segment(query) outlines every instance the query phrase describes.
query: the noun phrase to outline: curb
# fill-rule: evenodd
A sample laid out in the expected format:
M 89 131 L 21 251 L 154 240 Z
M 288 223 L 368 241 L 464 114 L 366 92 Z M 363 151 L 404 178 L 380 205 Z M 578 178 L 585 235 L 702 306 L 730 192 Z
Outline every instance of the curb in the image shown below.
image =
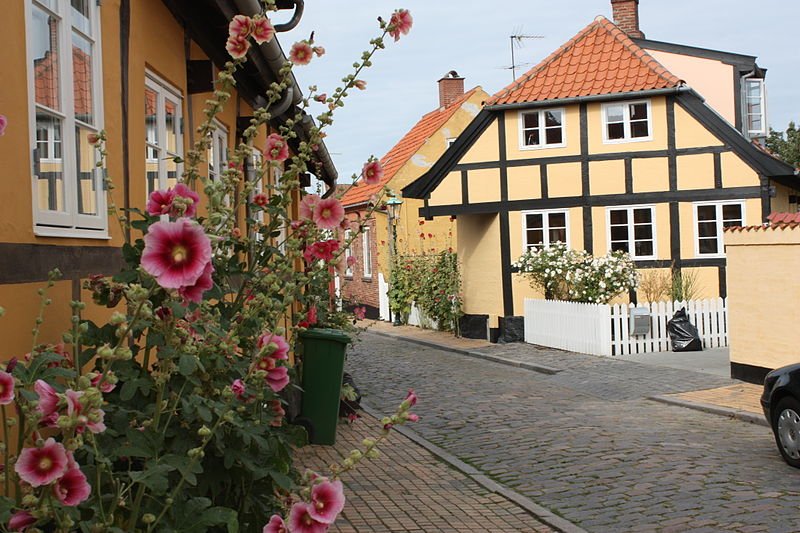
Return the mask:
M 701 402 L 689 401 L 661 395 L 659 396 L 652 396 L 647 399 L 662 403 L 686 408 L 717 415 L 723 416 L 754 424 L 769 427 L 769 425 L 764 417 L 750 412 Z
M 381 336 L 437 349 L 445 350 L 449 352 L 456 353 L 505 365 L 549 375 L 556 374 L 562 370 L 542 365 L 536 364 L 483 353 L 481 352 L 454 347 L 445 344 L 413 338 L 381 331 L 371 330 L 367 330 L 367 332 Z
M 553 513 L 547 509 L 537 504 L 532 500 L 493 480 L 474 467 L 462 461 L 453 455 L 429 441 L 414 431 L 404 426 L 395 426 L 395 430 L 415 443 L 427 450 L 439 459 L 460 471 L 468 477 L 489 491 L 497 494 L 513 502 L 543 523 L 563 533 L 588 533 L 588 532 L 569 521 Z M 384 415 L 366 404 L 362 400 L 360 406 L 367 414 L 380 420 Z

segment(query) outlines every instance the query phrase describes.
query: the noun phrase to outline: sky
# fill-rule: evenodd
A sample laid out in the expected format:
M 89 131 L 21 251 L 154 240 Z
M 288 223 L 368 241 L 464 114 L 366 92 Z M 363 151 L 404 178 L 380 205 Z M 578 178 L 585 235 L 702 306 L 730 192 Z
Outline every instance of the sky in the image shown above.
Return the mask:
M 424 114 L 438 108 L 438 79 L 453 69 L 465 78 L 465 88 L 481 85 L 490 95 L 512 82 L 510 40 L 512 34 L 536 35 L 543 38 L 525 40 L 515 51 L 518 77 L 576 34 L 599 14 L 612 19 L 610 0 L 494 0 L 305 0 L 305 13 L 297 29 L 278 36 L 285 51 L 294 41 L 306 38 L 314 31 L 316 44 L 324 47 L 327 53 L 307 66 L 296 67 L 295 74 L 303 91 L 313 84 L 322 92 L 332 93 L 379 32 L 376 19 L 380 15 L 387 19 L 395 8 L 409 9 L 415 21 L 412 30 L 398 42 L 388 39 L 386 49 L 379 51 L 372 67 L 359 76 L 368 83 L 365 91 L 353 91 L 343 108 L 338 109 L 325 141 L 344 183 L 372 155 L 382 157 Z M 800 122 L 800 57 L 796 39 L 800 5 L 799 0 L 640 0 L 640 28 L 649 39 L 757 56 L 760 67 L 769 69 L 766 77 L 768 122 L 775 129 L 785 129 L 790 121 Z M 286 12 L 275 15 L 275 22 L 286 21 Z M 316 114 L 324 109 L 317 103 Z

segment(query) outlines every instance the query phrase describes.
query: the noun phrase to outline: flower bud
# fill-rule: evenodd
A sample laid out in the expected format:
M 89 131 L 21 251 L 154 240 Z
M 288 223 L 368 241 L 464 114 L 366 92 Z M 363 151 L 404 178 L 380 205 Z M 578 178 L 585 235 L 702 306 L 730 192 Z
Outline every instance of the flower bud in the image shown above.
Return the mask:
M 147 525 L 154 523 L 156 519 L 155 515 L 154 515 L 150 513 L 147 513 L 142 516 L 142 522 L 145 524 L 149 524 Z

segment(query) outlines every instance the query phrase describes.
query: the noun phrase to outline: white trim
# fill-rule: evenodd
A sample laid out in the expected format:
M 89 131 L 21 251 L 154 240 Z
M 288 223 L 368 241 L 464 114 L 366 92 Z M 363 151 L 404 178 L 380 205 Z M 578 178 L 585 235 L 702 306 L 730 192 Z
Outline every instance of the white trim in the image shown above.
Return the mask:
M 606 207 L 606 222 L 607 248 L 608 252 L 612 252 L 611 226 L 610 215 L 611 211 L 627 211 L 628 247 L 628 253 L 632 260 L 653 260 L 658 258 L 658 237 L 656 215 L 656 208 L 655 204 L 640 204 L 636 205 L 612 206 Z M 633 211 L 637 209 L 649 209 L 651 212 L 651 221 L 652 235 L 653 251 L 651 255 L 641 256 L 635 254 L 635 231 L 633 219 Z
M 524 151 L 529 150 L 539 150 L 553 148 L 562 148 L 567 146 L 566 115 L 566 109 L 563 107 L 549 108 L 530 111 L 523 110 L 518 112 L 517 116 L 518 128 L 518 139 L 519 149 Z M 544 120 L 544 114 L 551 111 L 556 111 L 560 112 L 562 117 L 561 126 L 562 142 L 557 144 L 546 144 L 546 128 Z M 537 145 L 526 145 L 525 138 L 524 115 L 539 114 L 539 125 L 538 127 L 541 143 Z
M 370 239 L 371 232 L 369 226 L 364 226 L 362 230 L 362 266 L 363 278 L 371 279 L 373 274 L 373 267 L 372 263 Z
M 569 209 L 546 209 L 544 210 L 531 210 L 521 211 L 522 241 L 522 252 L 524 253 L 533 248 L 527 241 L 527 215 L 534 214 L 541 214 L 543 217 L 543 225 L 542 229 L 543 233 L 543 248 L 548 248 L 552 244 L 549 240 L 549 215 L 557 213 L 565 215 L 565 220 L 566 244 L 569 249 L 572 248 L 571 243 L 570 220 Z
M 604 144 L 616 144 L 651 141 L 653 138 L 653 120 L 651 100 L 646 98 L 646 100 L 619 101 L 603 103 L 601 106 L 602 139 Z M 646 104 L 647 108 L 647 115 L 648 135 L 644 137 L 631 138 L 631 131 L 630 106 L 642 103 Z M 607 109 L 612 106 L 621 106 L 623 107 L 623 121 L 624 137 L 620 139 L 609 139 L 607 127 Z
M 348 263 L 348 259 L 353 256 L 351 247 L 348 242 L 352 234 L 352 230 L 348 229 L 344 231 L 344 242 L 346 246 L 344 252 L 345 266 L 345 270 L 344 274 L 346 278 L 353 278 L 353 268 Z
M 213 160 L 217 167 L 214 173 L 217 179 L 225 172 L 225 167 L 228 161 L 229 144 L 228 135 L 228 128 L 217 119 L 213 119 L 212 123 L 213 129 L 211 133 L 212 140 L 211 149 L 213 156 Z M 208 167 L 208 177 L 213 181 L 211 168 L 209 160 Z M 223 141 L 224 150 L 220 152 L 218 141 Z
M 157 162 L 157 182 L 155 186 L 155 190 L 168 188 L 168 179 L 167 159 L 177 156 L 183 158 L 184 152 L 182 124 L 183 116 L 183 99 L 179 90 L 149 70 L 145 70 L 145 90 L 141 96 L 145 96 L 147 88 L 156 94 L 156 138 L 154 144 L 145 140 L 145 164 Z M 168 150 L 166 139 L 167 137 L 165 103 L 168 100 L 175 104 L 176 138 L 176 153 Z M 180 180 L 183 170 L 183 162 L 176 165 L 176 180 Z M 152 145 L 157 153 L 156 158 L 147 158 L 147 149 Z M 145 191 L 148 196 L 148 183 L 145 181 Z M 144 179 L 147 180 L 147 169 L 146 166 Z M 146 109 L 142 119 L 146 120 Z M 145 139 L 147 133 L 145 123 Z
M 722 207 L 728 205 L 736 205 L 740 206 L 741 212 L 741 219 L 742 225 L 746 225 L 746 202 L 743 200 L 736 200 L 732 201 L 701 201 L 693 203 L 693 232 L 694 254 L 694 258 L 725 258 L 723 225 L 724 221 L 722 214 Z M 715 206 L 715 217 L 717 238 L 717 253 L 701 253 L 699 249 L 698 208 L 704 206 Z M 705 239 L 710 241 L 710 238 Z
M 761 78 L 748 78 L 744 80 L 742 101 L 744 107 L 743 114 L 745 123 L 744 128 L 748 137 L 756 137 L 765 136 L 767 133 L 766 90 L 765 80 Z M 748 108 L 748 84 L 755 83 L 760 86 L 760 92 L 761 122 L 762 128 L 759 130 L 750 130 L 750 114 Z
M 78 210 L 79 186 L 76 149 L 76 126 L 97 134 L 104 128 L 104 104 L 102 64 L 102 43 L 99 5 L 93 2 L 87 4 L 90 10 L 89 33 L 73 27 L 71 6 L 64 0 L 55 0 L 53 9 L 35 0 L 25 0 L 24 8 L 26 33 L 25 47 L 29 124 L 29 154 L 32 219 L 34 235 L 107 239 L 108 227 L 108 218 L 102 171 L 94 165 L 98 158 L 97 149 L 91 148 L 93 156 L 88 172 L 92 175 L 94 192 L 95 214 L 81 214 Z M 63 192 L 63 211 L 39 210 L 39 181 L 33 170 L 35 166 L 34 151 L 37 147 L 36 120 L 37 110 L 61 120 L 61 160 L 49 158 L 38 162 L 51 163 L 60 161 Z M 32 31 L 34 6 L 58 20 L 58 94 L 60 111 L 36 103 Z M 88 42 L 91 46 L 93 125 L 79 120 L 75 114 L 73 48 L 73 32 Z

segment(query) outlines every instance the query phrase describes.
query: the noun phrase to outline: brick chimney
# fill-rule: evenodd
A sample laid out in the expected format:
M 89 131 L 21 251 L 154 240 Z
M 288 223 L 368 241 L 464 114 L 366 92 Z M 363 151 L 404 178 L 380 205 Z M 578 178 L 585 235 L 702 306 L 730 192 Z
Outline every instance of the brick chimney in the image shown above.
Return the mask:
M 464 95 L 464 78 L 459 76 L 457 72 L 452 70 L 439 80 L 438 79 L 439 93 L 439 97 L 440 107 L 445 107 L 459 98 Z
M 624 32 L 630 37 L 635 38 L 644 38 L 645 36 L 639 27 L 639 21 L 638 6 L 639 0 L 611 0 L 614 23 Z

